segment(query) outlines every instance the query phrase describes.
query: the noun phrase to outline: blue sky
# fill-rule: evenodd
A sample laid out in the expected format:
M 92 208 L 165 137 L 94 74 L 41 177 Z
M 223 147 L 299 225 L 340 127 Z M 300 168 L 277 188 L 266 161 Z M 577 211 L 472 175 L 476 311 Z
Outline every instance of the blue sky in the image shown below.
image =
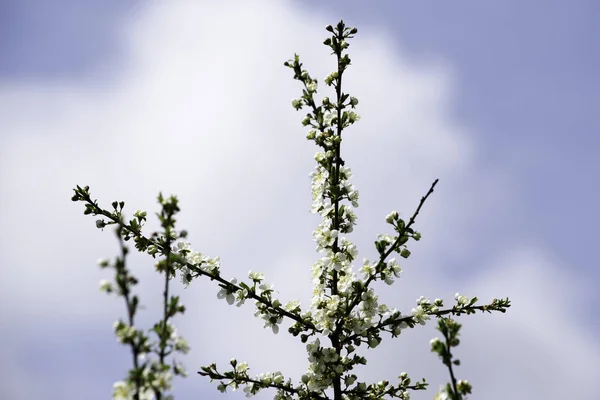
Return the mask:
M 361 196 L 356 232 L 351 235 L 363 257 L 373 257 L 372 241 L 386 227 L 382 220 L 392 208 L 409 215 L 434 178 L 441 181 L 417 224 L 424 236 L 403 266 L 405 275 L 393 289 L 381 288 L 386 304 L 408 311 L 420 295 L 451 300 L 456 291 L 488 300 L 509 295 L 515 304 L 506 315 L 463 317 L 464 340 L 458 352 L 463 363 L 458 374 L 474 383 L 474 398 L 516 398 L 594 398 L 594 378 L 600 370 L 599 315 L 592 306 L 598 298 L 594 283 L 600 278 L 594 251 L 600 197 L 594 183 L 599 169 L 596 105 L 600 103 L 598 29 L 592 22 L 600 7 L 592 1 L 550 2 L 527 1 L 439 3 L 410 2 L 310 1 L 140 2 L 3 2 L 0 17 L 0 220 L 6 228 L 0 234 L 1 312 L 3 317 L 0 383 L 12 400 L 39 397 L 104 399 L 128 367 L 128 353 L 114 341 L 110 325 L 124 311 L 120 302 L 97 293 L 97 280 L 108 277 L 93 264 L 96 259 L 118 254 L 112 232 L 98 232 L 80 206 L 70 202 L 71 187 L 88 184 L 102 204 L 125 199 L 130 212 L 138 208 L 154 212 L 157 192 L 178 194 L 183 209 L 179 224 L 190 231 L 193 247 L 212 256 L 222 256 L 224 275 L 242 277 L 251 269 L 263 270 L 285 299 L 310 300 L 310 266 L 317 257 L 310 234 L 319 220 L 310 214 L 309 174 L 314 151 L 290 102 L 301 90 L 282 63 L 297 52 L 319 82 L 334 65 L 323 44 L 324 26 L 342 19 L 360 30 L 349 50 L 352 61 L 344 89 L 358 97 L 361 121 L 347 132 L 345 153 Z M 175 384 L 177 397 L 242 398 L 242 393 L 222 395 L 194 372 L 213 361 L 224 366 L 231 357 L 248 360 L 255 373 L 277 369 L 296 379 L 307 367 L 304 347 L 283 331 L 275 337 L 252 316 L 252 305 L 234 310 L 216 299 L 217 288 L 209 282 L 198 282 L 181 294 L 190 310 L 176 324 L 194 349 L 185 361 L 191 376 Z M 428 327 L 410 332 L 367 355 L 366 379 L 393 378 L 405 370 L 416 380 L 426 375 L 433 389 L 414 398 L 430 398 L 446 377 L 440 362 L 428 350 L 427 341 L 436 334 Z M 131 264 L 149 284 L 140 290 L 149 310 L 144 321 L 153 321 L 151 311 L 157 286 L 148 257 L 134 256 Z

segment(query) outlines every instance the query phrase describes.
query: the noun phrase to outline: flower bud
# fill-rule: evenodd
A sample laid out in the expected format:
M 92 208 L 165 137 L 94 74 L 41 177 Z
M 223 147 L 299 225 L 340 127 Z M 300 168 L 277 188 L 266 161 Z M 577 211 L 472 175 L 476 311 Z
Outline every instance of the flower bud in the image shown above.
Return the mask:
M 391 213 L 386 216 L 386 222 L 390 223 L 390 224 L 394 222 L 398 217 L 399 215 L 397 211 L 392 211 Z
M 146 217 L 147 216 L 147 212 L 145 211 L 137 210 L 134 212 L 134 216 L 139 219 L 142 219 Z
M 352 384 L 356 381 L 357 377 L 356 375 L 349 375 L 343 380 L 345 380 L 345 384 L 348 386 L 352 385 Z
M 112 290 L 112 286 L 110 282 L 106 280 L 101 280 L 99 284 L 99 290 L 102 292 L 110 293 Z
M 101 258 L 97 260 L 97 264 L 102 268 L 104 268 L 108 266 L 109 265 L 109 261 L 110 260 Z

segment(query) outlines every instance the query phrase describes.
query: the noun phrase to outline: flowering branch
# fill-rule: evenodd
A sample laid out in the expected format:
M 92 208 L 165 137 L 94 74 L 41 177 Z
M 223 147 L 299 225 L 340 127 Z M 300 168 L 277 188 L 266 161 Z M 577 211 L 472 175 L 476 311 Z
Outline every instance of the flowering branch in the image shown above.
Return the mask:
M 85 202 L 85 213 L 104 217 L 95 222 L 99 229 L 115 224 L 120 242 L 133 239 L 138 251 L 165 258 L 156 263 L 157 272 L 165 274 L 162 320 L 152 328 L 160 340 L 152 349 L 158 356 L 158 362 L 139 365 L 139 355 L 150 350 L 147 337 L 133 327 L 133 316 L 138 305 L 138 297 L 129 298 L 129 286 L 138 282 L 125 269 L 126 248 L 122 245 L 123 257 L 116 262 L 117 282 L 128 307 L 129 325 L 119 321 L 116 326 L 118 340 L 131 345 L 135 365 L 128 381 L 115 386 L 114 398 L 133 399 L 169 399 L 162 394 L 171 387 L 170 367 L 164 361 L 174 351 L 187 351 L 186 342 L 177 337 L 174 327 L 167 321 L 177 313 L 185 310 L 176 297 L 169 298 L 169 282 L 178 272 L 186 288 L 193 279 L 203 276 L 215 281 L 220 288 L 217 297 L 239 307 L 249 299 L 254 299 L 257 316 L 276 334 L 284 318 L 294 321 L 288 332 L 306 344 L 309 367 L 296 386 L 279 372 L 249 376 L 247 363 L 231 359 L 231 371 L 219 372 L 215 363 L 201 367 L 200 375 L 219 381 L 218 391 L 237 390 L 242 384 L 248 397 L 268 388 L 276 390 L 275 399 L 330 399 L 327 390 L 333 389 L 333 400 L 358 400 L 388 397 L 409 400 L 411 390 L 425 390 L 428 384 L 424 379 L 412 385 L 407 373 L 401 373 L 395 385 L 387 381 L 369 384 L 360 381 L 352 371 L 355 366 L 367 364 L 366 358 L 355 351 L 363 343 L 374 349 L 382 342 L 381 332 L 388 332 L 395 338 L 405 329 L 425 324 L 432 316 L 438 318 L 438 328 L 444 336 L 445 343 L 435 339 L 430 343 L 449 370 L 451 382 L 438 396 L 459 400 L 472 390 L 467 381 L 456 381 L 452 367 L 458 360 L 453 361 L 449 348 L 459 344 L 457 337 L 460 326 L 446 316 L 498 311 L 504 313 L 510 305 L 509 299 L 495 299 L 488 305 L 476 305 L 478 299 L 456 294 L 454 307 L 443 309 L 442 299 L 430 300 L 422 295 L 417 300 L 417 305 L 408 316 L 379 303 L 371 284 L 379 279 L 391 286 L 402 270 L 395 258 L 387 259 L 394 252 L 406 260 L 411 254 L 407 244 L 410 239 L 419 241 L 422 235 L 413 229 L 418 214 L 439 181 L 435 179 L 407 224 L 395 210 L 384 218 L 395 230 L 395 235 L 379 234 L 374 244 L 379 258 L 374 264 L 365 258 L 360 269 L 363 278 L 356 277 L 352 265 L 359 255 L 356 246 L 342 234 L 352 233 L 357 219 L 354 209 L 358 207 L 359 192 L 349 181 L 353 174 L 341 157 L 342 131 L 361 119 L 354 111 L 359 101 L 342 90 L 342 76 L 352 60 L 344 52 L 357 31 L 340 21 L 335 28 L 330 25 L 325 28 L 332 35 L 323 42 L 337 58 L 337 68 L 324 79 L 325 84 L 335 89 L 335 101 L 325 96 L 319 106 L 314 98 L 319 84 L 303 68 L 298 55 L 283 64 L 293 70 L 295 79 L 303 83 L 302 97 L 291 102 L 296 111 L 308 106 L 312 110 L 302 121 L 303 126 L 311 126 L 307 138 L 323 149 L 314 156 L 318 166 L 310 175 L 313 202 L 311 210 L 323 219 L 312 235 L 322 256 L 311 266 L 314 289 L 310 309 L 303 312 L 298 301 L 293 300 L 284 305 L 275 297 L 272 285 L 265 283 L 263 273 L 250 271 L 248 283 L 224 279 L 220 272 L 220 259 L 209 257 L 193 250 L 185 239 L 188 232 L 175 230 L 175 215 L 179 210 L 177 197 L 157 197 L 163 209 L 158 215 L 163 231 L 147 237 L 141 233 L 147 212 L 137 210 L 127 224 L 122 213 L 124 202 L 112 202 L 114 211 L 103 210 L 91 197 L 88 186 L 77 186 L 72 200 Z M 174 363 L 174 373 L 184 375 L 182 367 Z
M 145 353 L 147 349 L 143 340 L 134 340 L 136 334 L 141 339 L 143 334 L 127 327 L 134 327 L 135 316 L 139 301 L 137 296 L 131 296 L 130 287 L 137 283 L 136 279 L 130 275 L 126 267 L 126 257 L 128 250 L 119 234 L 119 242 L 121 250 L 121 257 L 117 259 L 114 265 L 118 290 L 124 298 L 127 311 L 128 322 L 128 326 L 120 321 L 115 324 L 115 330 L 120 341 L 129 344 L 132 352 L 133 369 L 129 371 L 133 388 L 133 399 L 138 400 L 142 388 L 143 380 L 140 373 L 139 360 L 138 362 L 139 355 Z M 113 291 L 113 287 L 109 281 L 103 280 L 100 284 L 100 290 L 109 293 Z M 109 263 L 105 260 L 99 260 L 100 267 L 108 267 Z M 129 392 L 129 388 L 123 385 L 123 389 Z M 120 387 L 116 385 L 114 390 L 118 391 Z
M 303 316 L 299 303 L 291 301 L 284 309 L 278 299 L 272 299 L 272 286 L 260 283 L 265 279 L 263 274 L 250 272 L 249 274 L 252 284 L 241 282 L 238 286 L 236 278 L 228 281 L 221 277 L 219 268 L 220 262 L 218 258 L 212 259 L 197 253 L 192 252 L 187 242 L 179 242 L 172 250 L 170 245 L 173 239 L 177 237 L 177 231 L 171 228 L 169 232 L 160 237 L 155 231 L 150 238 L 143 235 L 141 230 L 147 213 L 140 211 L 136 211 L 135 215 L 144 215 L 143 219 L 135 218 L 128 224 L 124 222 L 121 211 L 116 210 L 112 212 L 101 208 L 96 200 L 92 200 L 88 185 L 82 188 L 78 184 L 71 200 L 85 202 L 85 214 L 99 215 L 109 218 L 108 222 L 102 219 L 96 221 L 96 226 L 100 229 L 115 224 L 122 228 L 121 233 L 125 241 L 133 238 L 139 251 L 146 251 L 154 257 L 158 254 L 164 255 L 180 272 L 184 283 L 188 285 L 190 281 L 199 276 L 206 276 L 212 280 L 216 280 L 224 290 L 221 298 L 225 298 L 231 305 L 234 301 L 236 293 L 238 297 L 238 307 L 248 298 L 255 300 L 264 306 L 260 310 L 261 314 L 271 313 L 289 318 L 297 323 L 293 328 L 298 331 L 300 327 L 315 332 L 321 332 L 311 323 L 310 316 Z M 159 196 L 159 203 L 164 204 L 166 200 Z M 180 237 L 185 238 L 188 234 L 183 230 Z M 173 195 L 169 200 L 176 203 L 177 199 Z M 175 271 L 170 271 L 170 276 L 174 276 Z
M 217 389 L 225 394 L 227 387 L 231 387 L 234 391 L 238 389 L 240 384 L 247 384 L 243 391 L 250 395 L 256 394 L 259 390 L 267 388 L 275 388 L 278 392 L 277 396 L 283 399 L 291 395 L 296 395 L 300 398 L 307 398 L 323 400 L 327 399 L 324 393 L 321 395 L 310 393 L 305 383 L 293 388 L 290 378 L 286 381 L 282 374 L 278 371 L 274 373 L 264 373 L 260 374 L 254 378 L 250 378 L 247 372 L 249 368 L 246 362 L 238 363 L 236 359 L 229 361 L 233 368 L 230 372 L 220 373 L 215 364 L 203 367 L 197 374 L 210 377 L 212 382 L 214 379 L 227 380 L 227 382 L 221 381 Z
M 391 333 L 393 337 L 397 337 L 402 329 L 408 327 L 412 328 L 418 323 L 422 325 L 433 316 L 440 318 L 447 314 L 451 314 L 457 316 L 464 314 L 469 315 L 478 311 L 491 313 L 491 311 L 498 311 L 504 313 L 510 305 L 510 301 L 508 299 L 495 299 L 488 305 L 475 306 L 476 298 L 462 303 L 457 300 L 457 304 L 450 309 L 439 310 L 443 305 L 443 301 L 437 298 L 431 306 L 430 300 L 422 296 L 417 301 L 417 307 L 412 309 L 412 315 L 403 315 L 397 311 L 384 320 L 382 316 L 379 322 L 366 330 L 367 337 L 383 330 Z M 344 339 L 343 343 L 349 343 L 353 342 L 356 346 L 357 341 L 364 342 L 360 334 L 352 334 Z M 461 296 L 457 293 L 456 297 L 466 298 L 466 296 Z
M 377 280 L 378 277 L 385 281 L 389 284 L 393 283 L 392 274 L 398 277 L 401 270 L 393 259 L 387 266 L 385 261 L 390 254 L 395 250 L 406 259 L 410 254 L 405 244 L 411 236 L 415 240 L 420 240 L 420 233 L 413 231 L 411 227 L 414 223 L 419 212 L 426 200 L 433 192 L 438 180 L 436 179 L 425 196 L 423 196 L 416 210 L 406 226 L 403 220 L 398 218 L 398 212 L 393 212 L 386 217 L 387 222 L 393 224 L 399 235 L 393 239 L 392 245 L 386 250 L 391 241 L 389 236 L 381 237 L 381 240 L 375 243 L 377 249 L 380 254 L 380 258 L 374 269 L 369 266 L 368 260 L 365 260 L 366 267 L 363 271 L 367 273 L 367 278 L 364 283 L 355 285 L 356 295 L 348 306 L 344 318 L 347 318 L 355 307 L 361 302 L 362 293 L 366 292 L 371 282 Z M 338 328 L 338 335 L 343 326 L 341 324 Z M 405 246 L 401 251 L 400 246 Z
M 139 307 L 139 299 L 137 295 L 131 295 L 131 288 L 139 282 L 129 271 L 126 267 L 126 257 L 128 250 L 123 241 L 122 225 L 118 225 L 116 231 L 121 249 L 121 257 L 117 259 L 113 266 L 115 270 L 115 284 L 105 280 L 101 281 L 100 290 L 107 293 L 115 292 L 124 298 L 127 311 L 128 323 L 118 320 L 114 325 L 116 337 L 119 342 L 130 346 L 132 353 L 133 368 L 129 371 L 128 380 L 116 382 L 113 391 L 113 398 L 138 400 L 155 399 L 159 400 L 171 398 L 163 396 L 163 392 L 170 389 L 173 375 L 170 371 L 172 367 L 166 363 L 166 357 L 176 351 L 186 353 L 189 349 L 185 340 L 177 336 L 175 328 L 167 322 L 172 317 L 178 313 L 183 313 L 186 309 L 178 303 L 178 297 L 168 297 L 168 290 L 169 274 L 165 273 L 164 313 L 161 321 L 157 322 L 151 330 L 157 335 L 159 339 L 157 343 L 150 342 L 150 338 L 143 331 L 135 328 L 135 316 Z M 186 372 L 181 364 L 174 362 L 172 368 L 175 375 L 185 376 Z M 147 360 L 147 354 L 152 352 L 158 355 L 158 360 L 153 361 Z M 99 265 L 103 268 L 111 266 L 108 260 L 99 260 Z M 124 204 L 119 204 L 121 211 Z M 165 266 L 170 267 L 168 261 Z
M 445 388 L 441 389 L 435 396 L 435 400 L 463 400 L 463 396 L 471 393 L 472 387 L 468 381 L 464 380 L 456 380 L 453 369 L 453 365 L 460 366 L 460 359 L 453 360 L 453 355 L 450 350 L 451 347 L 456 347 L 461 342 L 458 338 L 459 332 L 461 325 L 449 318 L 439 318 L 437 329 L 443 334 L 444 342 L 436 337 L 430 341 L 431 351 L 437 353 L 443 362 L 448 368 L 452 383 L 448 383 Z

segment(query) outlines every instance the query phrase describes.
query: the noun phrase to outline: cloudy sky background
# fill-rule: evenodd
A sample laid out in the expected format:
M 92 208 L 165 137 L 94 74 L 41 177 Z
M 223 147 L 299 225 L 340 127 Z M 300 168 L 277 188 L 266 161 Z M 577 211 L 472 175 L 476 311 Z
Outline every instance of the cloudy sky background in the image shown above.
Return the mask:
M 110 230 L 99 231 L 70 198 L 75 184 L 87 185 L 105 208 L 114 200 L 125 200 L 128 214 L 139 208 L 155 213 L 157 192 L 178 195 L 182 209 L 177 227 L 189 230 L 193 248 L 221 259 L 224 276 L 244 278 L 249 269 L 263 271 L 285 301 L 296 298 L 307 306 L 311 294 L 310 266 L 317 258 L 310 233 L 320 220 L 308 213 L 314 146 L 305 139 L 306 130 L 300 123 L 304 113 L 294 111 L 289 101 L 300 96 L 301 88 L 283 62 L 299 52 L 305 68 L 320 81 L 319 96 L 331 94 L 321 81 L 336 65 L 325 45 L 325 26 L 343 20 L 360 31 L 348 50 L 353 64 L 345 74 L 344 90 L 359 99 L 360 122 L 345 132 L 343 153 L 360 191 L 359 224 L 349 238 L 358 245 L 361 257 L 373 259 L 375 235 L 386 230 L 385 215 L 393 209 L 408 217 L 436 177 L 441 180 L 416 223 L 424 238 L 410 247 L 414 255 L 403 263 L 403 278 L 392 287 L 379 287 L 381 300 L 408 313 L 419 295 L 452 301 L 455 291 L 487 301 L 508 295 L 514 303 L 506 314 L 463 317 L 463 341 L 455 354 L 464 362 L 456 374 L 474 383 L 473 399 L 594 398 L 600 366 L 599 314 L 595 309 L 600 274 L 595 250 L 600 196 L 595 183 L 599 169 L 596 109 L 600 99 L 598 28 L 593 22 L 600 9 L 593 1 L 524 1 L 446 3 L 331 1 L 285 1 L 57 2 L 0 1 L 0 233 L 0 385 L 5 399 L 109 399 L 113 382 L 122 378 L 131 363 L 127 349 L 116 343 L 111 323 L 125 313 L 122 301 L 97 293 L 98 280 L 112 276 L 95 265 L 95 259 L 117 255 L 116 239 Z M 231 357 L 248 361 L 254 373 L 279 370 L 296 380 L 308 367 L 304 346 L 283 329 L 276 337 L 253 317 L 253 304 L 236 309 L 217 299 L 215 282 L 198 280 L 185 291 L 175 284 L 189 310 L 174 321 L 193 349 L 184 360 L 191 376 L 175 382 L 175 398 L 243 398 L 242 392 L 223 394 L 195 372 L 212 361 L 225 367 Z M 369 364 L 359 371 L 366 381 L 394 379 L 404 370 L 415 380 L 426 377 L 432 388 L 412 398 L 429 399 L 448 376 L 442 364 L 429 350 L 428 342 L 435 334 L 432 322 L 366 353 Z M 148 325 L 156 320 L 161 283 L 148 256 L 132 255 L 128 262 L 143 283 L 137 288 L 147 309 L 139 319 Z M 151 218 L 147 233 L 159 225 Z M 264 392 L 258 398 L 272 398 L 272 392 Z

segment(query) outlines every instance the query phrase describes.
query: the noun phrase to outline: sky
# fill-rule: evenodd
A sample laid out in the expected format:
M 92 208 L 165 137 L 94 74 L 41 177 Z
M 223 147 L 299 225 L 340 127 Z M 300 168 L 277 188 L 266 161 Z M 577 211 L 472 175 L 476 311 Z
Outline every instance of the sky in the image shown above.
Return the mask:
M 87 185 L 103 207 L 124 199 L 129 216 L 137 209 L 158 212 L 157 193 L 177 194 L 182 208 L 177 227 L 188 230 L 193 249 L 221 258 L 223 276 L 245 278 L 249 269 L 264 272 L 284 302 L 297 298 L 306 307 L 312 294 L 310 266 L 320 257 L 310 236 L 320 220 L 310 213 L 310 174 L 317 148 L 305 139 L 304 114 L 290 107 L 302 90 L 283 63 L 297 52 L 309 73 L 319 80 L 318 96 L 332 95 L 322 80 L 336 65 L 325 45 L 325 26 L 342 20 L 359 29 L 348 50 L 352 63 L 344 78 L 344 91 L 358 98 L 361 120 L 344 133 L 343 154 L 360 194 L 358 224 L 349 239 L 358 245 L 359 257 L 374 259 L 376 234 L 386 232 L 385 216 L 394 209 L 409 217 L 436 177 L 441 180 L 415 223 L 424 238 L 411 245 L 412 257 L 402 261 L 403 276 L 393 287 L 377 286 L 382 302 L 408 313 L 420 295 L 452 302 L 456 291 L 483 301 L 509 296 L 513 304 L 506 314 L 464 316 L 457 376 L 473 383 L 472 399 L 595 398 L 600 362 L 600 315 L 594 308 L 600 276 L 595 252 L 600 194 L 594 183 L 600 170 L 597 112 L 600 94 L 597 1 L 529 1 L 479 2 L 315 1 L 74 1 L 0 1 L 0 225 L 0 341 L 0 386 L 3 399 L 106 399 L 130 366 L 130 353 L 114 339 L 112 323 L 125 314 L 122 300 L 99 293 L 98 281 L 112 276 L 95 265 L 97 258 L 115 258 L 119 249 L 111 229 L 96 230 L 93 217 L 83 216 L 83 205 L 70 201 L 75 185 Z M 232 357 L 249 362 L 253 374 L 278 370 L 296 382 L 308 366 L 305 346 L 282 329 L 276 336 L 255 317 L 252 303 L 236 309 L 217 299 L 215 282 L 197 280 L 187 289 L 173 283 L 188 311 L 173 321 L 193 349 L 183 360 L 191 376 L 175 380 L 175 398 L 244 398 L 241 391 L 224 394 L 195 371 L 211 363 L 226 367 Z M 431 399 L 448 375 L 429 347 L 434 321 L 364 353 L 368 362 L 358 377 L 371 383 L 407 372 L 415 381 L 426 376 L 431 390 L 412 394 L 414 399 Z M 158 318 L 160 282 L 150 257 L 133 253 L 127 262 L 141 281 L 138 292 L 145 307 L 139 321 L 148 327 Z M 146 233 L 158 229 L 158 222 L 150 217 Z M 273 392 L 263 391 L 256 399 L 272 398 Z

